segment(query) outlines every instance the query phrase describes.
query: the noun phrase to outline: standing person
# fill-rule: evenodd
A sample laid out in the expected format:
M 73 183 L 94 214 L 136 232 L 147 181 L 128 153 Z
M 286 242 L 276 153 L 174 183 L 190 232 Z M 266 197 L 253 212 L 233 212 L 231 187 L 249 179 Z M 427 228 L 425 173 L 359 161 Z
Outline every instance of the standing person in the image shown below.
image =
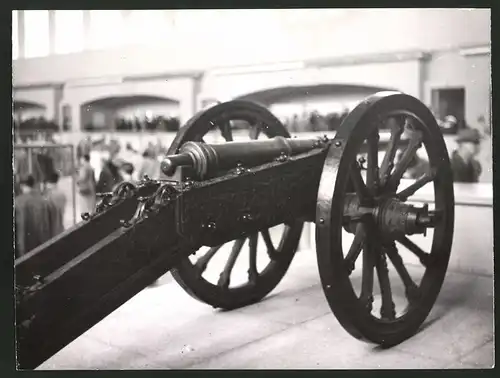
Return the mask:
M 481 115 L 477 118 L 478 129 L 481 135 L 481 141 L 478 156 L 478 160 L 481 164 L 482 168 L 482 172 L 479 178 L 479 182 L 486 182 L 490 183 L 493 181 L 492 172 L 493 171 L 492 166 L 493 162 L 492 149 L 491 126 L 486 121 L 485 117 Z
M 56 209 L 56 216 L 52 223 L 53 231 L 53 236 L 56 236 L 64 231 L 64 218 L 67 201 L 66 195 L 58 186 L 59 178 L 59 174 L 56 172 L 52 172 L 49 176 L 46 184 L 46 188 L 45 197 L 55 205 Z
M 135 181 L 133 177 L 134 171 L 135 170 L 133 164 L 132 164 L 128 162 L 123 162 L 125 163 L 122 163 L 119 170 L 124 182 L 131 182 Z
M 21 188 L 22 194 L 17 197 L 15 201 L 15 210 L 16 258 L 20 257 L 47 241 L 53 237 L 53 228 L 51 222 L 55 217 L 56 209 L 52 202 L 48 201 L 35 186 L 35 180 L 32 175 L 28 175 L 25 179 L 21 180 Z
M 290 132 L 293 133 L 299 132 L 304 130 L 300 130 L 299 123 L 299 118 L 297 114 L 294 114 L 291 121 L 290 126 Z
M 140 168 L 138 171 L 138 180 L 142 180 L 146 174 L 150 179 L 157 179 L 160 175 L 160 163 L 156 159 L 155 155 L 151 148 L 148 147 L 143 154 L 143 160 Z
M 96 202 L 96 186 L 94 170 L 90 164 L 90 157 L 88 154 L 82 156 L 80 163 L 81 165 L 78 172 L 77 182 L 76 182 L 79 195 L 80 199 L 80 213 L 93 213 L 95 208 Z
M 114 189 L 116 185 L 123 181 L 123 180 L 119 171 L 119 168 L 115 161 L 115 155 L 108 152 L 103 153 L 103 166 L 97 183 L 96 190 L 99 193 L 103 193 L 110 192 Z
M 460 131 L 456 139 L 458 146 L 456 150 L 452 152 L 451 163 L 455 182 L 464 182 L 471 183 L 478 182 L 482 169 L 481 164 L 475 159 L 479 152 L 479 147 L 481 139 L 480 133 L 477 130 L 468 128 Z
M 84 155 L 90 155 L 90 153 L 92 149 L 92 140 L 91 138 L 88 134 L 84 139 L 79 142 L 77 146 L 77 159 L 81 159 Z
M 443 128 L 444 129 L 446 133 L 455 133 L 459 131 L 459 124 L 458 120 L 455 116 L 451 115 L 447 115 L 449 116 L 446 116 L 441 124 L 441 128 Z

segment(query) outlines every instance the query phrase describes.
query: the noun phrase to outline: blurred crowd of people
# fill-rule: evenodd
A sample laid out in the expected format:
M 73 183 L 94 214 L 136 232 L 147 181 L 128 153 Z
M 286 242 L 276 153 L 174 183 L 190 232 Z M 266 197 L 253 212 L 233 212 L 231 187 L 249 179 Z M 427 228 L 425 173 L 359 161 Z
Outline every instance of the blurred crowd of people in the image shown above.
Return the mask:
M 35 179 L 33 175 L 29 174 L 19 180 L 20 193 L 16 196 L 15 203 L 15 227 L 16 259 L 30 251 L 64 231 L 64 215 L 67 202 L 66 194 L 58 188 L 59 176 L 57 172 L 53 171 L 46 178 L 45 185 L 41 186 Z
M 291 133 L 300 132 L 317 132 L 336 131 L 350 112 L 346 107 L 342 112 L 334 112 L 324 115 L 317 111 L 304 112 L 300 115 L 296 114 L 288 117 L 283 117 L 282 121 L 287 128 Z M 468 127 L 464 121 L 452 115 L 448 115 L 442 119 L 436 118 L 443 134 L 456 134 L 461 130 L 468 128 Z
M 48 143 L 43 137 L 28 138 L 33 143 L 37 141 L 37 147 L 32 150 L 32 169 L 27 168 L 27 150 L 22 148 L 16 149 L 14 158 L 15 196 L 15 223 L 16 257 L 21 256 L 64 231 L 64 218 L 67 205 L 67 194 L 59 187 L 60 171 L 57 163 L 65 157 L 47 154 L 39 144 Z M 155 144 L 150 142 L 144 151 L 137 151 L 128 143 L 123 150 L 117 140 L 112 139 L 107 142 L 103 139 L 94 140 L 88 135 L 76 147 L 77 160 L 76 169 L 67 175 L 74 175 L 80 213 L 93 213 L 97 202 L 97 193 L 111 192 L 123 181 L 135 182 L 147 176 L 154 179 L 160 178 L 160 160 L 156 157 L 166 153 L 166 147 L 159 141 Z M 27 143 L 28 139 L 24 138 L 22 142 Z
M 112 139 L 108 142 L 101 140 L 94 141 L 88 136 L 78 143 L 76 154 L 79 164 L 79 168 L 76 182 L 78 193 L 84 206 L 79 210 L 92 213 L 96 203 L 96 193 L 112 192 L 119 184 L 125 181 L 136 182 L 147 176 L 152 179 L 158 179 L 160 175 L 160 161 L 158 157 L 166 153 L 166 147 L 158 140 L 156 144 L 150 142 L 144 151 L 137 151 L 129 143 L 122 149 L 118 141 Z
M 53 132 L 59 131 L 59 127 L 56 122 L 50 121 L 43 117 L 34 117 L 24 120 L 18 120 L 14 118 L 12 119 L 13 125 L 14 130 L 17 131 L 22 130 L 26 132 L 37 132 L 41 130 L 48 132 L 52 131 Z
M 320 114 L 318 111 L 304 112 L 301 115 L 295 114 L 289 117 L 286 117 L 282 120 L 287 129 L 292 133 L 301 132 L 309 132 L 332 131 L 336 131 L 350 111 L 347 108 L 340 113 L 335 112 L 324 115 Z
M 20 180 L 26 178 L 28 174 L 32 174 L 36 182 L 46 182 L 51 173 L 55 171 L 64 176 L 70 174 L 73 168 L 73 158 L 71 148 L 59 148 L 61 147 L 51 148 L 57 145 L 52 132 L 43 131 L 45 132 L 25 133 L 21 134 L 17 132 L 14 136 L 14 144 L 16 147 L 13 152 L 14 188 L 16 195 L 20 193 Z
M 56 143 L 53 137 L 53 128 L 42 128 L 47 125 L 45 120 L 41 118 L 27 121 L 32 126 L 22 129 L 23 133 L 19 132 L 18 126 L 14 125 L 15 134 L 14 139 L 15 146 L 13 160 L 13 169 L 15 204 L 15 229 L 16 257 L 20 257 L 46 241 L 60 234 L 64 229 L 64 218 L 67 202 L 67 197 L 64 191 L 59 188 L 60 175 L 71 174 L 72 149 L 48 148 Z
M 154 116 L 152 117 L 134 117 L 133 119 L 118 117 L 114 120 L 114 129 L 117 131 L 168 131 L 175 132 L 179 130 L 180 124 L 179 118 L 175 117 Z M 84 124 L 84 130 L 88 131 L 99 130 L 100 128 L 91 123 Z

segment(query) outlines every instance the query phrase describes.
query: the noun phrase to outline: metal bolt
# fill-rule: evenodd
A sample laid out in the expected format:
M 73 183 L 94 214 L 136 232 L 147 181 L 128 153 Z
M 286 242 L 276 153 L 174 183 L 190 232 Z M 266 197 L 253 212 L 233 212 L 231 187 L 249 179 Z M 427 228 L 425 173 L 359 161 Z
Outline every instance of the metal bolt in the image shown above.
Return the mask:
M 340 147 L 342 145 L 341 141 L 336 141 L 335 144 L 336 147 Z
M 206 226 L 206 228 L 212 231 L 215 231 L 216 229 L 216 224 L 213 222 L 209 222 Z
M 127 228 L 131 227 L 131 224 L 126 220 L 120 220 L 120 222 L 121 226 Z
M 276 157 L 276 161 L 280 162 L 284 162 L 288 160 L 288 157 L 283 151 L 277 159 Z
M 320 224 L 324 224 L 325 221 L 324 218 L 320 218 L 319 221 Z
M 36 281 L 40 283 L 44 282 L 43 281 L 42 277 L 40 276 L 42 275 L 35 275 L 34 274 L 33 279 Z
M 87 212 L 83 213 L 81 215 L 82 220 L 87 221 L 90 219 L 90 214 Z

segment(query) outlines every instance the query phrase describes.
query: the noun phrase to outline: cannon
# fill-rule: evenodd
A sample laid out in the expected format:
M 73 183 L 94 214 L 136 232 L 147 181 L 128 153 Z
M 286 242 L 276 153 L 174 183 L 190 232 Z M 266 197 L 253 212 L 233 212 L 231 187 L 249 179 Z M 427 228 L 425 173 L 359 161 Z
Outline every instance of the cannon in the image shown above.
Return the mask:
M 273 290 L 285 275 L 297 251 L 304 224 L 310 222 L 316 225 L 316 250 L 318 269 L 325 297 L 333 313 L 345 330 L 358 339 L 388 347 L 401 343 L 417 332 L 433 307 L 445 278 L 451 251 L 454 222 L 454 198 L 452 173 L 445 143 L 435 119 L 427 107 L 414 97 L 398 92 L 380 92 L 362 101 L 345 119 L 333 138 L 292 138 L 279 120 L 264 107 L 252 102 L 236 100 L 223 103 L 197 114 L 180 129 L 161 165 L 163 176 L 158 181 L 146 178 L 135 184 L 123 182 L 111 193 L 103 193 L 94 214 L 86 214 L 82 222 L 15 261 L 17 365 L 21 369 L 34 369 L 168 271 L 182 288 L 196 299 L 216 308 L 230 310 L 258 302 Z M 428 171 L 409 186 L 401 187 L 402 177 L 420 147 L 425 147 L 428 159 Z M 208 265 L 224 247 L 229 250 L 218 279 L 211 280 L 204 274 Z M 434 208 L 410 202 L 414 193 L 427 184 L 434 185 Z M 244 246 L 248 252 L 247 271 L 242 282 L 233 282 L 231 273 Z M 233 141 L 232 125 L 241 119 L 250 125 L 248 141 Z M 396 301 L 387 263 L 392 265 L 404 288 L 403 301 Z M 432 247 L 426 252 L 410 239 L 409 235 L 424 234 L 432 228 Z M 413 279 L 404 252 L 413 256 L 424 272 L 420 280 Z M 383 129 L 390 130 L 383 158 L 378 159 Z M 220 133 L 227 143 L 210 144 L 204 141 L 212 133 Z M 345 234 L 352 235 L 352 243 L 346 248 Z M 397 149 L 403 150 L 400 160 L 395 161 Z

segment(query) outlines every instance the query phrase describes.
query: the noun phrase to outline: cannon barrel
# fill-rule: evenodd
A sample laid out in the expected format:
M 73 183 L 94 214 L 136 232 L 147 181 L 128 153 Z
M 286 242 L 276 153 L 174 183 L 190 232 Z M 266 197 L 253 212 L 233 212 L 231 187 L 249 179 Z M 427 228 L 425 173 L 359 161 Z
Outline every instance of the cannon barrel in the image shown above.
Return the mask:
M 282 137 L 276 137 L 268 140 L 264 140 L 245 142 L 232 142 L 221 144 L 208 144 L 197 142 L 187 142 L 179 149 L 179 154 L 166 156 L 162 162 L 161 167 L 162 172 L 169 176 L 173 174 L 177 167 L 187 167 L 191 168 L 196 179 L 206 179 L 212 177 L 218 172 L 228 170 L 236 167 L 240 165 L 247 167 L 254 167 L 271 161 L 282 156 L 291 156 L 300 154 L 321 146 L 325 140 L 321 140 L 317 138 L 310 139 L 298 138 L 290 139 Z

